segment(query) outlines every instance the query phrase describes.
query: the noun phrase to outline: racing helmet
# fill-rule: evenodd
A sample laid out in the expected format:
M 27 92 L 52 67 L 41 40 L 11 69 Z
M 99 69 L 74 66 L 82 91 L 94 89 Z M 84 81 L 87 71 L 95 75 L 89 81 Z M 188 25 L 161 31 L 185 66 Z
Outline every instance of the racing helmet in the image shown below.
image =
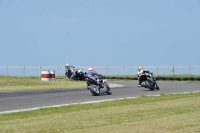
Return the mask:
M 65 64 L 65 67 L 66 69 L 69 68 L 69 64 Z
M 139 71 L 143 70 L 143 66 L 139 66 L 138 68 L 138 72 Z
M 93 71 L 94 70 L 93 67 L 89 67 L 88 71 Z

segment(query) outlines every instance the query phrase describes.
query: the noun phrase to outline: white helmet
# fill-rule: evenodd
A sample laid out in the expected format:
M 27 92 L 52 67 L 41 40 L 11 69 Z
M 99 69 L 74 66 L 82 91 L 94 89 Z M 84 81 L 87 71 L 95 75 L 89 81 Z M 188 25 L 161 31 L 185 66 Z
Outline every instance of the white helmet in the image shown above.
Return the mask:
M 66 63 L 65 68 L 68 68 L 69 66 L 69 64 L 67 64 Z
M 88 71 L 93 71 L 94 70 L 93 67 L 89 67 Z

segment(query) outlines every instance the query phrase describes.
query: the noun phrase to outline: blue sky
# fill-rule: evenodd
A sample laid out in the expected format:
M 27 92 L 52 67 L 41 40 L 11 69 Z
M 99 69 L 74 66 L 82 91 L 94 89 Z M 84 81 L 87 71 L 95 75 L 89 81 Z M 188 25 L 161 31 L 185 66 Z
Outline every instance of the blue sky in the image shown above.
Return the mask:
M 0 66 L 52 66 L 56 65 L 61 66 L 67 63 L 76 66 L 136 66 L 140 65 L 149 66 L 186 66 L 191 65 L 196 66 L 200 66 L 200 58 L 199 54 L 200 48 L 200 0 L 109 0 L 0 0 L 0 46 L 1 50 L 0 55 Z

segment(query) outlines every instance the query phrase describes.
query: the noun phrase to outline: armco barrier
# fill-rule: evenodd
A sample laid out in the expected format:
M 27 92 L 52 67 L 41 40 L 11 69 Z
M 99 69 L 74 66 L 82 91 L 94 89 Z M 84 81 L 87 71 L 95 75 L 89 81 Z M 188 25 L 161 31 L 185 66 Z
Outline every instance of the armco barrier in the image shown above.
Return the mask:
M 182 73 L 187 74 L 187 77 L 192 77 L 193 74 L 199 74 L 200 66 L 143 66 L 146 70 L 150 69 L 154 71 L 154 77 L 159 77 L 161 74 L 163 70 L 168 70 L 164 72 L 165 74 L 170 75 L 174 78 L 177 73 L 179 68 L 185 71 L 181 72 Z M 38 69 L 39 71 L 39 76 L 41 75 L 41 70 L 44 69 L 54 69 L 56 73 L 57 76 L 63 76 L 64 74 L 63 68 L 64 70 L 65 68 L 64 64 L 63 66 L 0 66 L 0 69 L 2 69 L 0 75 L 11 76 L 16 75 L 12 73 L 14 71 L 10 72 L 10 69 L 21 69 L 20 72 L 20 73 L 22 72 L 21 76 L 33 76 L 28 74 L 28 71 L 32 71 L 29 69 Z M 104 69 L 102 74 L 107 76 L 111 75 L 110 70 L 115 69 L 116 71 L 117 72 L 112 72 L 112 75 L 119 75 L 124 76 L 127 74 L 131 74 L 137 72 L 137 70 L 138 66 L 92 66 L 96 69 Z M 87 69 L 91 66 L 74 66 L 74 67 L 83 69 Z M 130 70 L 131 68 L 133 71 L 126 73 L 126 70 Z M 37 75 L 38 75 L 38 73 L 35 73 L 34 76 Z M 196 70 L 196 72 L 193 71 Z M 197 70 L 198 68 L 199 70 Z M 17 71 L 19 70 L 15 70 Z M 119 70 L 116 70 L 117 69 Z M 60 72 L 62 73 L 59 73 Z

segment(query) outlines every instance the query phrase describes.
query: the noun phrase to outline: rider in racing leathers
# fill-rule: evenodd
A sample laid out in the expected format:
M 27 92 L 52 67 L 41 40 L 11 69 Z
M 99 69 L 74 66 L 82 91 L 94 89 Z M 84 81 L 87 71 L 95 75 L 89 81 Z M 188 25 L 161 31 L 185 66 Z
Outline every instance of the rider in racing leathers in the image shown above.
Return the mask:
M 144 73 L 151 74 L 153 73 L 149 71 L 142 68 L 144 67 L 140 66 L 138 68 L 138 74 L 137 72 L 139 82 L 138 87 L 141 87 L 141 82 L 142 84 L 143 80 L 141 80 L 140 76 L 146 74 Z
M 65 65 L 66 71 L 66 77 L 67 75 L 67 74 L 71 72 L 72 74 L 69 79 L 72 80 L 73 80 L 76 75 L 76 71 L 75 67 L 71 66 L 68 64 Z
M 102 78 L 103 80 L 102 81 L 104 85 L 104 88 L 105 86 L 108 90 L 109 88 L 108 84 L 106 78 L 106 77 L 101 74 L 97 73 L 93 68 L 94 67 L 89 67 L 87 74 L 87 76 L 95 80 L 97 79 L 97 81 L 98 85 L 101 81 Z M 88 90 L 89 88 L 89 83 L 88 85 Z

